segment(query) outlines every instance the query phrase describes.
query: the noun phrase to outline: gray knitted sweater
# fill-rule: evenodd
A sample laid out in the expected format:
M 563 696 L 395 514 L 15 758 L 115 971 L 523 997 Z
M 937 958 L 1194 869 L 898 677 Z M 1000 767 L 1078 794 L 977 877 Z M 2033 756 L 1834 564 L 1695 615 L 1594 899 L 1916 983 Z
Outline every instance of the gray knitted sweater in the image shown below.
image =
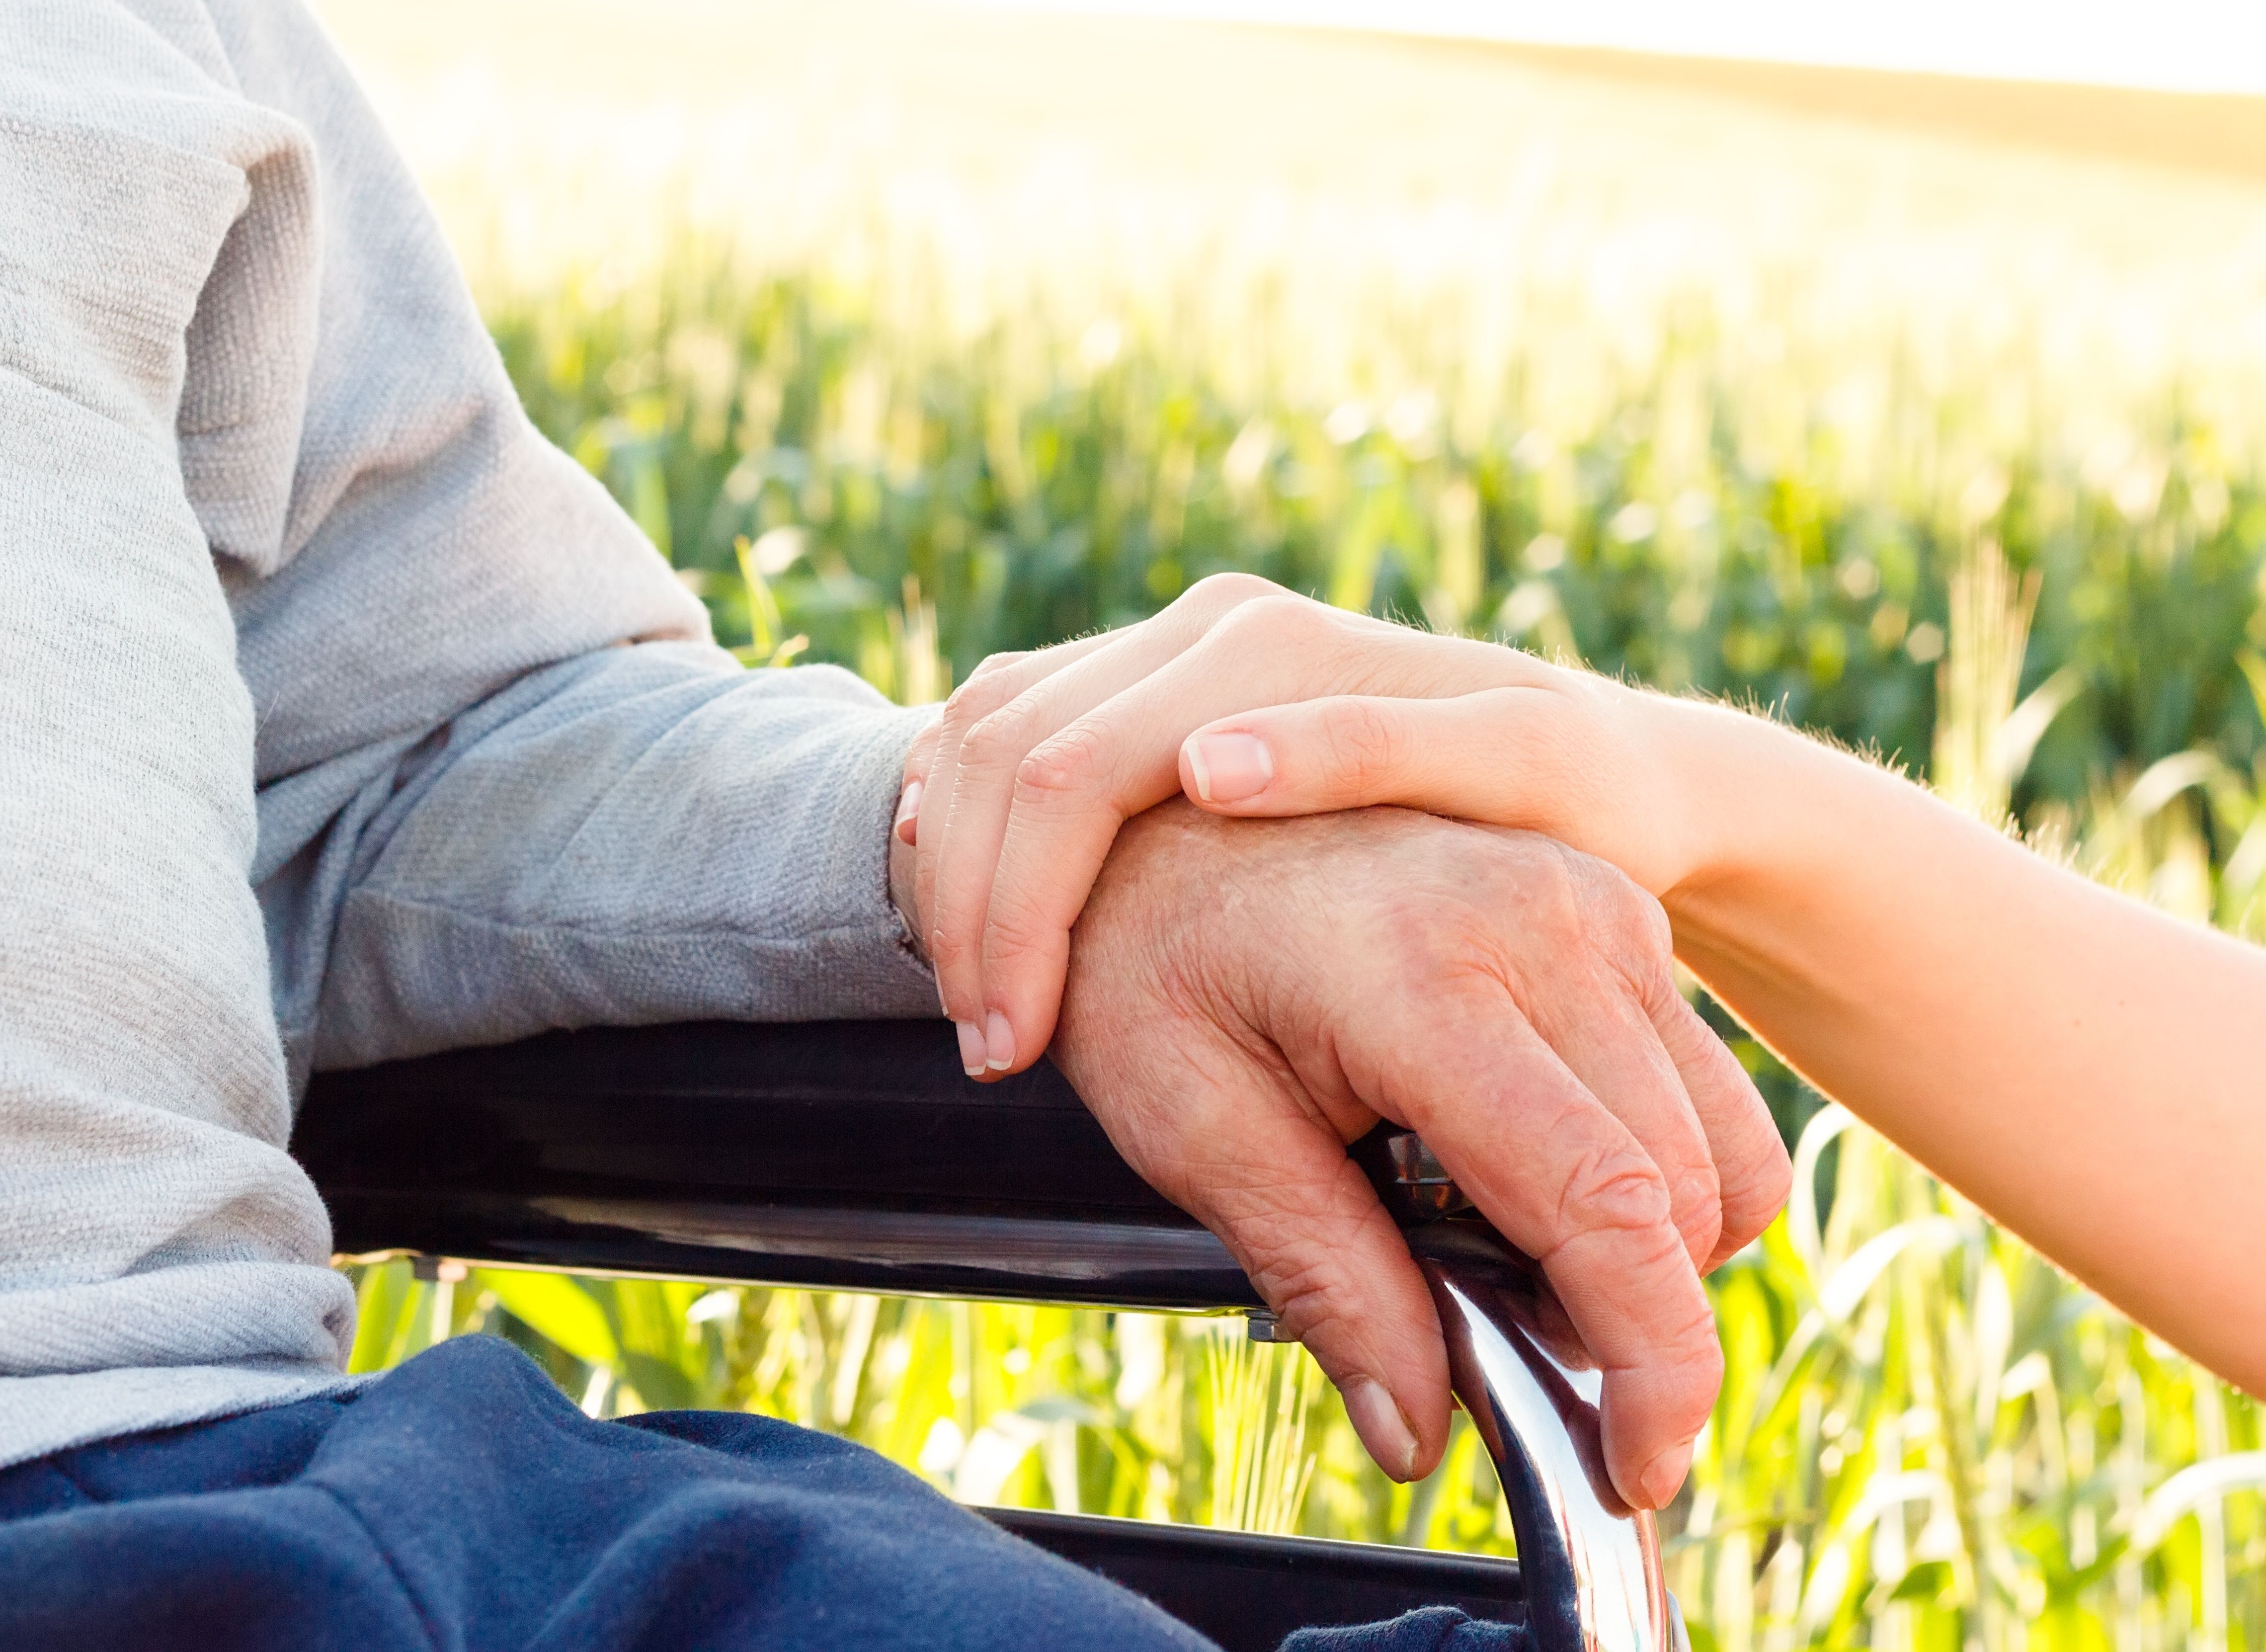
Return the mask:
M 602 490 L 526 422 L 433 221 L 321 29 L 293 0 L 0 0 L 0 1466 L 107 1436 L 271 1405 L 335 1385 L 354 1312 L 315 1191 L 285 1151 L 295 1081 L 308 1071 L 582 1023 L 937 1012 L 886 893 L 886 843 L 901 756 L 920 721 L 830 669 L 747 674 L 708 640 L 703 612 Z

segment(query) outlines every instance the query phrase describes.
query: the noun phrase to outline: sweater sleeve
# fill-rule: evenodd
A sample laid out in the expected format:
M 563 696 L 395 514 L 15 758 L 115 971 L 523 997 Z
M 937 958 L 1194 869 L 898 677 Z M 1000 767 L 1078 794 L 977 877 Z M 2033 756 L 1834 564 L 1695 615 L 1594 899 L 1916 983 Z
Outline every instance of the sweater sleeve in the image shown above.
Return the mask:
M 532 675 L 454 722 L 403 765 L 401 781 L 361 836 L 362 853 L 343 897 L 318 1020 L 317 1066 L 352 1065 L 450 1046 L 496 1042 L 552 1027 L 710 1018 L 776 1020 L 937 1015 L 934 980 L 915 954 L 888 891 L 887 846 L 904 750 L 932 713 L 890 706 L 859 681 L 830 667 L 747 673 L 719 651 L 685 644 L 654 643 L 595 653 Z
M 194 59 L 109 4 L 11 7 L 0 33 L 0 1465 L 126 1427 L 184 1422 L 334 1381 L 352 1319 L 352 1292 L 327 1263 L 328 1224 L 312 1188 L 284 1151 L 290 1114 L 257 908 L 247 875 L 254 844 L 253 707 L 236 669 L 230 617 L 181 472 L 174 425 L 202 293 L 247 223 L 287 251 L 304 195 L 304 135 L 287 121 L 242 108 Z
M 253 876 L 267 918 L 281 1027 L 295 1073 L 562 1027 L 716 1016 L 789 1018 L 937 1013 L 935 996 L 887 900 L 884 862 L 899 766 L 921 719 L 828 669 L 749 673 L 709 639 L 705 611 L 604 490 L 527 420 L 430 209 L 318 21 L 289 0 L 207 0 L 216 37 L 245 98 L 310 133 L 321 199 L 319 288 L 302 395 L 285 417 L 261 414 L 263 300 L 243 306 L 244 346 L 211 352 L 212 371 L 191 376 L 191 493 L 223 570 L 257 715 L 259 840 Z

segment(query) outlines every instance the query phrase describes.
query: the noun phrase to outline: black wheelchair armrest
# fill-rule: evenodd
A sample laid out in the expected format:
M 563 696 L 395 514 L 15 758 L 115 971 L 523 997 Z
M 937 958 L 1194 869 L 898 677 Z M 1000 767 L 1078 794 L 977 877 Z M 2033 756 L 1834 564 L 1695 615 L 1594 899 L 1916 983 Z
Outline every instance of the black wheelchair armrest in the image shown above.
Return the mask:
M 1273 1652 L 1293 1630 L 1312 1626 L 1378 1622 L 1421 1607 L 1449 1605 L 1486 1620 L 1522 1621 L 1526 1612 L 1518 1567 L 1499 1559 L 1342 1541 L 1291 1539 L 1040 1510 L 990 1509 L 982 1511 L 1002 1527 L 1067 1560 L 1101 1574 L 1159 1604 L 1230 1651 Z
M 1051 1064 L 990 1086 L 966 1078 L 949 1027 L 936 1021 L 705 1025 L 576 1031 L 317 1077 L 300 1111 L 292 1146 L 329 1204 L 339 1248 L 348 1254 L 414 1253 L 496 1264 L 863 1290 L 1215 1312 L 1261 1309 L 1261 1302 L 1220 1241 L 1141 1181 Z M 1651 1518 L 1621 1505 L 1602 1468 L 1597 1376 L 1537 1270 L 1476 1217 L 1415 1137 L 1381 1129 L 1353 1150 L 1405 1231 L 1439 1311 L 1456 1389 L 1489 1448 L 1509 1497 L 1522 1564 L 1017 1511 L 987 1511 L 1010 1530 L 1135 1587 L 1231 1648 L 1269 1648 L 1297 1624 L 1380 1619 L 1434 1600 L 1524 1622 L 1531 1652 L 1683 1652 L 1683 1628 L 1663 1584 Z
M 990 1086 L 966 1078 L 948 1026 L 924 1021 L 771 1025 L 713 1023 L 568 1033 L 316 1077 L 299 1115 L 292 1146 L 330 1206 L 338 1247 L 349 1254 L 404 1250 L 498 1263 L 888 1292 L 1206 1312 L 1257 1308 L 1261 1303 L 1220 1241 L 1140 1181 L 1050 1063 Z

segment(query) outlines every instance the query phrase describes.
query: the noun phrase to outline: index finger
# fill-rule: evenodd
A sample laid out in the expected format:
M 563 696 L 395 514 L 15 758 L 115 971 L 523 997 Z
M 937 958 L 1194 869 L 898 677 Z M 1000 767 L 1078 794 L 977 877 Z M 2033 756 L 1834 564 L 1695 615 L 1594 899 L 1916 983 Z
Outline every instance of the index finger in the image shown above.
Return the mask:
M 1069 935 L 1122 822 L 1180 790 L 1180 743 L 1195 727 L 1232 713 L 1338 691 L 1408 695 L 1460 693 L 1532 669 L 1524 657 L 1488 644 L 1435 636 L 1290 596 L 1248 603 L 1188 649 L 1098 705 L 1084 705 L 1020 762 L 988 872 L 981 948 L 983 1004 L 1011 1027 L 1019 1066 L 1036 1058 L 1051 1037 L 1068 956 Z M 1054 695 L 1071 688 L 1071 673 L 1042 691 Z
M 916 890 L 930 932 L 926 938 L 944 1010 L 957 1024 L 970 1076 L 982 1077 L 1028 1065 L 1044 1046 L 1016 1044 L 1004 1021 L 994 1027 L 983 1005 L 981 939 L 994 868 L 1012 799 L 1012 776 L 1028 751 L 1070 720 L 1141 678 L 1198 640 L 1221 613 L 1272 587 L 1253 576 L 1218 575 L 1203 581 L 1167 609 L 1134 625 L 1029 655 L 976 679 L 948 705 L 931 783 L 925 789 L 919 815 Z

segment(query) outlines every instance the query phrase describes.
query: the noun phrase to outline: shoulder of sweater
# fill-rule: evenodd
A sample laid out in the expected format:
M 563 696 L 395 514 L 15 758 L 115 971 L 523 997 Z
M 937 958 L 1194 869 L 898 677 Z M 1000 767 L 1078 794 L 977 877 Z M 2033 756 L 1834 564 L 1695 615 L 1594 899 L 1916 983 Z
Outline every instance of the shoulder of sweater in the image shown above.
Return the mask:
M 243 94 L 233 63 L 211 11 L 197 0 L 13 0 L 0 31 L 0 122 L 18 132 L 38 128 L 98 148 L 106 142 L 144 143 L 243 165 L 275 143 L 290 123 L 276 111 L 261 109 Z

